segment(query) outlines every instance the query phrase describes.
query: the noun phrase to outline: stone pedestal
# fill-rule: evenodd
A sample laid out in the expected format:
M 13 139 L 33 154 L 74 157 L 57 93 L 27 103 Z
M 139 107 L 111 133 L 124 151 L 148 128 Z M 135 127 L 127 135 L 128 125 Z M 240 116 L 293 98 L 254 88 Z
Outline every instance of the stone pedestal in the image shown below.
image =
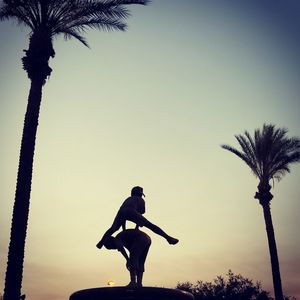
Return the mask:
M 195 300 L 192 294 L 187 292 L 175 289 L 160 288 L 152 287 L 133 288 L 124 286 L 126 287 L 112 287 L 96 288 L 81 290 L 74 293 L 70 296 L 70 300 Z

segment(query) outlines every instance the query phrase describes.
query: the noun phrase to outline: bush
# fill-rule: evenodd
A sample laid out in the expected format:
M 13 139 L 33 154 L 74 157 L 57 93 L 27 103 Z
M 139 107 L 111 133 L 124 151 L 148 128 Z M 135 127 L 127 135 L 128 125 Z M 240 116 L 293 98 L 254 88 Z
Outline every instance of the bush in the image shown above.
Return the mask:
M 194 284 L 188 281 L 183 283 L 178 283 L 176 288 L 182 290 L 187 291 L 193 294 L 196 300 L 273 300 L 268 291 L 263 290 L 260 282 L 253 283 L 253 281 L 239 274 L 238 275 L 234 274 L 230 269 L 225 278 L 221 276 L 217 276 L 212 282 L 208 282 L 198 281 Z M 285 296 L 284 299 L 287 300 L 297 300 L 293 297 Z

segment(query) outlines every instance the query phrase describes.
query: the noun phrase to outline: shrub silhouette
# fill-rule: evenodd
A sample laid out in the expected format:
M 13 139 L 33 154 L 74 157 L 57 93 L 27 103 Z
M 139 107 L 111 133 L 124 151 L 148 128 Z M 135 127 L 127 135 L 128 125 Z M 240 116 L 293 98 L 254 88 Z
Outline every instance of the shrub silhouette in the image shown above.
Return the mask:
M 211 282 L 198 281 L 194 284 L 189 281 L 177 284 L 176 288 L 185 291 L 189 292 L 193 294 L 196 300 L 271 300 L 273 299 L 268 292 L 263 289 L 260 282 L 255 282 L 239 274 L 234 274 L 230 269 L 225 278 L 222 276 L 218 276 Z M 295 297 L 284 296 L 284 300 L 295 300 Z

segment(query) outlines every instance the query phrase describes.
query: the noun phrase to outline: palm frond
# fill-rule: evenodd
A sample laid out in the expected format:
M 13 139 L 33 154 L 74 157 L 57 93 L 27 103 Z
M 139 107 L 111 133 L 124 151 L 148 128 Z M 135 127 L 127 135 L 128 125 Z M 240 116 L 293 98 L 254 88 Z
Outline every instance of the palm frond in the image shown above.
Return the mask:
M 17 7 L 3 6 L 0 11 L 0 20 L 7 20 L 12 19 L 17 21 L 19 25 L 20 24 L 23 24 L 27 26 L 32 30 L 34 29 L 34 20 L 31 20 L 24 10 L 24 8 L 19 6 Z
M 64 35 L 65 40 L 71 39 L 72 37 L 76 39 L 82 43 L 84 45 L 89 48 L 90 48 L 86 40 L 82 35 L 78 34 L 75 30 L 70 29 L 65 29 L 63 32 L 59 32 Z
M 152 2 L 150 1 L 152 0 L 102 0 L 103 5 L 104 4 L 117 5 L 130 5 L 135 4 L 142 5 L 146 5 Z
M 53 11 L 49 18 L 49 23 L 51 24 L 53 35 L 62 32 L 66 29 L 71 29 L 79 34 L 83 33 L 88 28 L 95 28 L 108 31 L 111 30 L 119 30 L 124 31 L 127 26 L 122 20 L 127 18 L 130 14 L 128 10 L 124 5 L 124 3 L 129 4 L 145 4 L 145 1 L 107 1 L 101 2 L 90 0 L 78 1 L 73 2 L 68 5 L 65 4 L 61 6 L 59 10 L 52 9 Z
M 240 145 L 244 153 L 244 154 L 251 163 L 252 168 L 255 166 L 256 171 L 255 172 L 260 175 L 261 173 L 260 167 L 256 165 L 255 154 L 255 147 L 253 148 L 251 143 L 248 138 L 241 135 L 235 135 L 235 137 Z
M 125 6 L 121 4 L 117 4 L 109 2 L 104 3 L 102 2 L 88 1 L 88 3 L 84 3 L 80 10 L 78 10 L 79 15 L 75 15 L 75 19 L 76 17 L 80 18 L 84 17 L 88 18 L 99 17 L 97 18 L 102 17 L 118 19 L 124 19 L 130 16 L 129 10 Z
M 244 153 L 228 145 L 223 145 L 225 144 L 221 145 L 222 148 L 231 152 L 236 155 L 244 161 L 250 168 L 252 172 L 253 172 L 255 176 L 259 177 L 260 175 L 259 171 L 254 163 L 251 158 L 250 158 Z
M 271 177 L 276 175 L 277 179 L 280 179 L 287 171 L 289 174 L 290 170 L 289 165 L 293 163 L 297 163 L 300 162 L 300 141 L 296 138 L 291 138 L 293 139 L 289 139 L 285 140 L 280 150 L 276 155 L 273 162 L 272 167 L 270 170 Z M 282 173 L 281 170 L 285 170 Z

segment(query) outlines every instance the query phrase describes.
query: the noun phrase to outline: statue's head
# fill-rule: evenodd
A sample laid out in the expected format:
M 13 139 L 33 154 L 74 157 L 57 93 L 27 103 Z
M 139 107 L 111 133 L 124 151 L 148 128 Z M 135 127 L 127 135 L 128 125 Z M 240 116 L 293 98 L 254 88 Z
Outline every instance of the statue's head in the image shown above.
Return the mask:
M 111 236 L 109 236 L 105 238 L 104 242 L 103 246 L 104 244 L 104 247 L 110 250 L 118 248 L 116 246 L 115 237 Z
M 143 188 L 139 186 L 136 186 L 132 188 L 131 192 L 131 196 L 136 196 L 140 197 L 145 196 L 143 192 Z

